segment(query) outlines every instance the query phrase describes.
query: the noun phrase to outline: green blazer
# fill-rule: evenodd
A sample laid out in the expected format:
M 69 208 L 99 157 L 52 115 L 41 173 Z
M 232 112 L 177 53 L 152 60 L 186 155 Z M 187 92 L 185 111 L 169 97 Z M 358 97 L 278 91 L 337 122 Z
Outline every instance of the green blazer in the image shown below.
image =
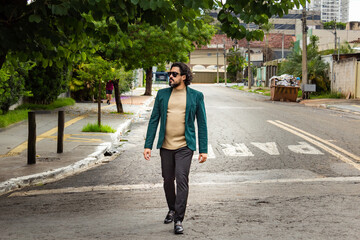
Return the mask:
M 199 153 L 207 153 L 208 142 L 207 135 L 207 125 L 205 108 L 204 101 L 204 97 L 202 93 L 187 86 L 186 96 L 187 100 L 186 101 L 185 126 L 185 137 L 188 148 L 194 151 L 196 150 L 196 143 L 195 128 L 194 124 L 195 118 L 197 119 L 198 131 Z M 165 88 L 158 91 L 155 101 L 151 117 L 149 121 L 145 143 L 144 147 L 152 149 L 159 121 L 160 121 L 160 128 L 157 146 L 158 149 L 162 147 L 165 135 L 168 102 L 173 88 Z

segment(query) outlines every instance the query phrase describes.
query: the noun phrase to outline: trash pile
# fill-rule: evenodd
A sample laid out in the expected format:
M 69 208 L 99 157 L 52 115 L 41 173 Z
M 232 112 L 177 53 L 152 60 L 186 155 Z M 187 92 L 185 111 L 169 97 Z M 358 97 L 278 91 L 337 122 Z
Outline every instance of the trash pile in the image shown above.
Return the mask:
M 295 78 L 293 75 L 284 74 L 280 76 L 274 76 L 270 78 L 271 84 L 271 86 L 288 86 L 299 87 L 300 83 L 300 78 L 298 77 Z

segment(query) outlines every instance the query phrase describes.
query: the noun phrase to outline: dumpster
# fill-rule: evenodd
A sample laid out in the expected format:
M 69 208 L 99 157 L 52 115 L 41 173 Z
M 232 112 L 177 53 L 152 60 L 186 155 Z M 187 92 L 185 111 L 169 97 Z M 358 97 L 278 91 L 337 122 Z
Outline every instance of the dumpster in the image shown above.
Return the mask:
M 273 76 L 270 80 L 271 80 L 271 100 L 276 101 L 287 101 L 296 102 L 299 88 L 299 81 L 296 80 L 293 76 L 284 74 L 286 75 L 277 76 Z
M 271 86 L 271 100 L 276 101 L 287 101 L 296 102 L 298 93 L 299 87 L 287 86 Z

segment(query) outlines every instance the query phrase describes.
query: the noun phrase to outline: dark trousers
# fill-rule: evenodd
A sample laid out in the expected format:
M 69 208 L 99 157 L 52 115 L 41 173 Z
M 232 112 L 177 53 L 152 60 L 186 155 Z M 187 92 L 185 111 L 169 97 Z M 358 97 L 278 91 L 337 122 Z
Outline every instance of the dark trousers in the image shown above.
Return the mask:
M 162 175 L 164 182 L 164 189 L 167 202 L 169 209 L 175 211 L 174 221 L 183 221 L 186 209 L 189 188 L 188 185 L 190 168 L 193 155 L 193 151 L 187 147 L 183 147 L 176 150 L 169 150 L 162 148 L 160 150 L 161 161 Z M 174 180 L 176 180 L 176 193 L 175 190 L 175 185 Z

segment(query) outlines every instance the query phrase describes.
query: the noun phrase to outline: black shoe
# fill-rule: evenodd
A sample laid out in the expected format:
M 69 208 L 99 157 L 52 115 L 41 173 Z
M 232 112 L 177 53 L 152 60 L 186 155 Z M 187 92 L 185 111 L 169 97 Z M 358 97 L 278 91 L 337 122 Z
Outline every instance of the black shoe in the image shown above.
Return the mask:
M 110 101 L 108 100 L 107 99 L 107 104 L 110 105 Z
M 167 224 L 171 223 L 174 219 L 174 217 L 175 211 L 171 210 L 170 210 L 166 216 L 164 220 L 164 223 Z
M 184 230 L 182 224 L 182 222 L 181 221 L 177 221 L 174 225 L 174 233 L 177 234 L 183 234 Z

